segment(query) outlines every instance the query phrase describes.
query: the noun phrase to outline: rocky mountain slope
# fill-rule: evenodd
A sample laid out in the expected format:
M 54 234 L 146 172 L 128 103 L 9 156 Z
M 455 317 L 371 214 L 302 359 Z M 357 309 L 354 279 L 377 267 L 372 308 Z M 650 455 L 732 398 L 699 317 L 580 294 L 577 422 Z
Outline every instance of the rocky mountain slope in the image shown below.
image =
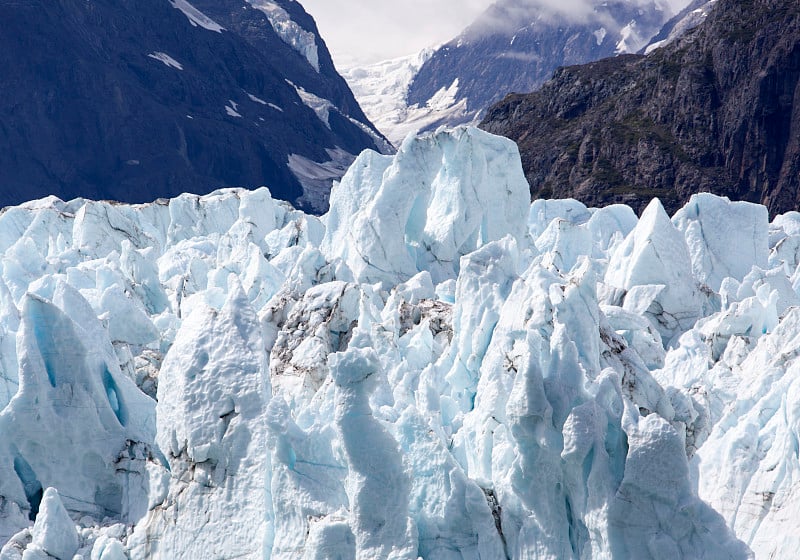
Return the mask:
M 383 141 L 361 111 L 343 79 L 336 72 L 312 19 L 297 2 L 286 0 L 226 0 L 222 2 L 174 0 L 111 1 L 29 0 L 1 3 L 0 81 L 0 206 L 53 194 L 65 199 L 79 196 L 139 202 L 191 192 L 208 192 L 221 186 L 271 186 L 275 195 L 315 211 L 325 210 L 331 179 L 341 177 L 347 164 L 364 148 L 387 149 Z
M 481 127 L 517 141 L 533 197 L 574 197 L 596 206 L 623 201 L 639 209 L 654 196 L 660 197 L 670 211 L 679 208 L 694 192 L 709 191 L 739 199 L 764 203 L 773 214 L 797 208 L 800 190 L 800 6 L 792 0 L 719 0 L 705 22 L 678 40 L 645 56 L 621 56 L 585 65 L 560 69 L 540 91 L 525 95 L 511 95 L 489 110 Z

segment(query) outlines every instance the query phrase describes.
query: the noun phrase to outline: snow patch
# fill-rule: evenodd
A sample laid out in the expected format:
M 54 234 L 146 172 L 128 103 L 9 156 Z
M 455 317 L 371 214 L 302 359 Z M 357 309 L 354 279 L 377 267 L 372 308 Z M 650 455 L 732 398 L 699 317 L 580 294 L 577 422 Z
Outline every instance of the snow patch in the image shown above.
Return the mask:
M 603 42 L 607 34 L 607 32 L 605 28 L 604 27 L 600 27 L 600 28 L 594 31 L 593 34 L 595 36 L 597 45 L 600 46 Z
M 180 10 L 189 20 L 192 26 L 198 26 L 208 30 L 220 33 L 225 29 L 185 0 L 170 0 L 170 4 L 175 8 Z
M 251 101 L 264 105 L 268 105 L 268 103 L 262 99 L 252 94 L 248 93 L 247 94 L 248 96 Z
M 238 111 L 238 104 L 232 100 L 228 100 L 229 104 L 225 106 L 226 115 L 237 118 L 241 118 L 242 116 Z
M 287 80 L 288 83 L 294 87 L 298 95 L 306 106 L 312 109 L 320 120 L 330 129 L 329 117 L 331 110 L 339 112 L 335 105 L 329 100 L 319 97 L 312 93 L 307 91 L 303 88 L 294 84 Z
M 252 7 L 263 12 L 267 17 L 275 31 L 283 41 L 303 56 L 316 71 L 320 71 L 318 51 L 315 34 L 304 29 L 292 19 L 286 11 L 276 3 L 269 0 L 246 0 Z
M 640 29 L 636 20 L 632 20 L 619 31 L 619 39 L 616 45 L 615 54 L 620 54 L 637 53 L 647 44 L 651 37 L 648 33 L 647 37 L 641 34 L 647 30 Z
M 180 70 L 183 70 L 183 66 L 173 58 L 167 54 L 163 52 L 156 52 L 146 55 L 149 57 L 160 61 L 167 66 Z

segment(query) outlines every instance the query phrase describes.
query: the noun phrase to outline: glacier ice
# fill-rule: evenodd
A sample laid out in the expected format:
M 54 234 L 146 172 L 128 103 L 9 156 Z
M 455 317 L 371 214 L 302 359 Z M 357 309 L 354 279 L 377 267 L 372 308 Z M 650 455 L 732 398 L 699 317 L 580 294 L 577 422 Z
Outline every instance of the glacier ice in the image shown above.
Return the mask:
M 53 488 L 47 488 L 43 493 L 40 509 L 31 532 L 32 536 L 32 545 L 38 548 L 50 556 L 58 558 L 71 558 L 78 551 L 79 540 L 76 528 L 63 505 L 57 491 Z
M 134 521 L 143 513 L 142 502 L 146 500 L 145 460 L 155 431 L 155 403 L 138 389 L 132 380 L 122 372 L 108 333 L 85 298 L 61 278 L 48 277 L 31 289 L 39 289 L 24 296 L 20 302 L 21 322 L 17 337 L 17 354 L 19 362 L 19 391 L 0 414 L 0 430 L 4 435 L 0 449 L 1 493 L 29 518 L 34 518 L 42 502 L 44 488 L 56 487 L 66 507 L 74 513 Z M 22 528 L 17 525 L 2 526 L 5 536 Z
M 160 368 L 156 412 L 160 421 L 155 439 L 159 460 L 149 466 L 150 479 L 157 482 L 158 488 L 151 491 L 147 516 L 139 522 L 130 540 L 132 555 L 136 557 L 175 557 L 186 558 L 259 557 L 266 534 L 268 457 L 263 452 L 266 448 L 265 404 L 269 386 L 266 354 L 263 348 L 260 324 L 235 275 L 231 275 L 227 298 L 219 310 L 206 302 L 199 304 L 184 321 Z M 219 529 L 229 517 L 232 503 L 237 509 L 236 535 L 221 534 Z
M 693 274 L 686 236 L 673 226 L 658 198 L 654 199 L 644 210 L 640 219 L 631 233 L 611 254 L 604 281 L 608 285 L 625 290 L 623 301 L 628 307 L 653 319 L 661 335 L 667 342 L 674 336 L 685 330 L 701 317 L 703 299 L 698 281 Z
M 768 215 L 766 207 L 746 202 L 733 202 L 705 193 L 692 195 L 689 202 L 674 215 L 673 222 L 684 235 L 690 250 L 692 266 L 696 279 L 706 284 L 715 291 L 719 291 L 722 281 L 728 277 L 740 281 L 756 266 L 766 269 L 768 254 Z M 737 248 L 735 253 L 729 250 L 732 245 Z
M 0 212 L 0 559 L 79 558 L 95 560 L 201 558 L 477 560 L 591 558 L 791 558 L 800 544 L 796 527 L 800 506 L 800 398 L 798 344 L 800 333 L 800 217 L 791 213 L 769 221 L 765 208 L 703 193 L 670 218 L 656 199 L 639 218 L 625 205 L 591 210 L 575 200 L 530 202 L 515 145 L 475 128 L 408 138 L 395 156 L 362 153 L 333 192 L 330 212 L 320 220 L 272 198 L 268 190 L 228 189 L 140 205 L 46 198 Z
M 395 156 L 384 156 L 368 151 L 359 156 L 332 193 L 321 250 L 328 260 L 340 259 L 349 267 L 357 281 L 372 283 L 382 281 L 396 283 L 396 278 L 407 279 L 422 270 L 428 270 L 436 283 L 457 276 L 460 257 L 508 234 L 520 239 L 524 236 L 529 193 L 514 142 L 490 136 L 475 128 L 461 128 L 452 133 L 442 132 L 417 138 L 409 137 Z

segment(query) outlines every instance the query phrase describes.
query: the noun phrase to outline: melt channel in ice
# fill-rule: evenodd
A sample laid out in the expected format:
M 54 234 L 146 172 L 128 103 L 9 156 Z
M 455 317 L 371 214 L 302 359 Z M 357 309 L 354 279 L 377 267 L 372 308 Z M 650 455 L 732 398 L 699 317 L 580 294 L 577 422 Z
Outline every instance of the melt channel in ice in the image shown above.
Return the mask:
M 796 522 L 800 513 L 800 359 L 800 215 L 789 213 L 770 222 L 764 207 L 698 194 L 671 219 L 655 199 L 639 218 L 625 205 L 592 210 L 572 200 L 530 202 L 515 144 L 471 127 L 406 139 L 395 157 L 363 152 L 332 193 L 330 212 L 318 219 L 271 198 L 268 190 L 228 190 L 141 205 L 47 198 L 2 211 L 0 222 L 0 560 L 77 559 L 96 560 L 202 558 L 474 560 L 596 558 L 636 559 L 791 557 L 800 546 Z

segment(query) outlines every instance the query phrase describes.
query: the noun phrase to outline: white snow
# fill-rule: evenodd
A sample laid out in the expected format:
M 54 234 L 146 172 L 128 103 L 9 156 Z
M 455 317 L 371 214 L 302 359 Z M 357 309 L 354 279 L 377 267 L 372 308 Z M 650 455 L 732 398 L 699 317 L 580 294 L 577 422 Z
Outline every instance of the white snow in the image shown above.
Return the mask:
M 159 51 L 146 55 L 149 57 L 160 61 L 167 66 L 180 70 L 183 70 L 183 66 L 173 58 L 167 54 Z
M 596 30 L 593 33 L 596 39 L 596 43 L 598 46 L 602 45 L 602 44 L 604 40 L 607 35 L 607 30 L 603 27 L 601 27 Z
M 396 149 L 387 139 L 373 129 L 362 122 L 349 116 L 348 115 L 348 120 L 362 130 L 366 134 L 372 138 L 380 152 L 386 154 L 391 154 L 395 153 Z
M 169 0 L 171 5 L 175 8 L 180 10 L 189 20 L 192 26 L 198 26 L 208 30 L 220 33 L 225 29 L 185 0 Z
M 247 94 L 248 98 L 252 101 L 263 105 L 270 105 L 270 104 L 262 99 L 252 94 L 248 93 Z
M 649 44 L 645 51 L 645 55 L 660 47 L 671 43 L 683 35 L 689 30 L 697 26 L 705 20 L 716 4 L 717 0 L 710 0 L 698 8 L 685 15 L 681 20 L 677 22 L 671 30 L 666 39 Z
M 228 100 L 229 104 L 225 106 L 226 115 L 237 118 L 241 118 L 242 116 L 238 111 L 238 104 L 232 100 Z
M 423 106 L 416 105 L 408 106 L 407 97 L 410 84 L 420 68 L 435 52 L 435 48 L 427 48 L 417 54 L 377 63 L 370 66 L 345 70 L 341 74 L 347 81 L 368 118 L 395 146 L 399 146 L 405 137 L 418 131 L 431 129 L 444 122 L 465 122 L 466 100 L 454 101 L 459 87 L 457 81 L 440 91 Z
M 246 0 L 252 7 L 263 12 L 267 17 L 275 31 L 283 41 L 303 56 L 316 71 L 320 71 L 318 50 L 314 33 L 303 28 L 293 20 L 287 12 L 275 2 L 268 0 Z
M 46 198 L 0 212 L 0 556 L 4 560 L 48 558 L 120 560 L 191 558 L 308 559 L 707 558 L 792 558 L 797 551 L 800 508 L 800 357 L 800 217 L 792 212 L 769 222 L 764 208 L 706 194 L 696 196 L 670 219 L 657 199 L 638 217 L 624 205 L 591 210 L 575 200 L 530 202 L 515 144 L 476 129 L 464 128 L 405 140 L 396 156 L 362 153 L 333 192 L 329 214 L 317 219 L 272 198 L 268 191 L 228 189 L 140 205 Z M 324 175 L 324 167 L 294 157 L 296 169 Z
M 438 44 L 414 54 L 359 67 L 348 68 L 341 72 L 368 118 L 394 146 L 399 146 L 405 137 L 411 134 L 435 130 L 440 126 L 475 125 L 480 122 L 484 111 L 468 110 L 469 98 L 458 98 L 458 80 L 442 86 L 431 98 L 421 103 L 410 104 L 408 100 L 409 89 L 422 66 L 441 48 Z M 637 53 L 644 47 L 681 5 L 689 1 L 665 2 L 660 0 L 638 10 L 641 16 L 646 8 L 658 12 L 659 21 L 642 24 L 634 20 L 618 22 L 607 11 L 613 14 L 619 7 L 608 7 L 607 3 L 598 3 L 592 9 L 592 2 L 581 2 L 582 24 L 595 23 L 589 28 L 598 47 L 608 40 L 615 42 L 616 54 Z M 520 0 L 516 0 L 498 9 L 507 21 L 496 30 L 499 35 L 507 38 L 509 46 L 519 45 L 519 38 L 526 29 L 542 24 L 561 34 L 565 28 L 548 21 L 550 15 L 562 12 L 567 20 L 575 15 L 575 2 L 550 3 L 548 10 L 534 14 L 528 9 L 519 8 Z M 501 52 L 498 56 L 530 62 L 546 55 L 521 48 L 513 52 Z M 471 40 L 463 32 L 455 41 L 455 49 L 459 49 Z M 568 41 L 563 53 L 567 60 L 574 56 Z M 514 33 L 508 23 L 522 24 Z M 490 20 L 484 13 L 483 20 Z M 496 87 L 495 83 L 486 87 Z
M 319 119 L 330 129 L 329 115 L 332 110 L 338 112 L 338 110 L 334 104 L 329 100 L 319 97 L 312 93 L 307 91 L 303 88 L 294 84 L 287 80 L 288 83 L 294 87 L 298 95 L 306 106 L 313 110 Z
M 632 20 L 619 30 L 619 39 L 616 45 L 615 52 L 617 54 L 637 53 L 640 49 L 646 45 L 650 38 L 649 36 L 642 36 L 641 31 L 638 26 L 636 20 Z

